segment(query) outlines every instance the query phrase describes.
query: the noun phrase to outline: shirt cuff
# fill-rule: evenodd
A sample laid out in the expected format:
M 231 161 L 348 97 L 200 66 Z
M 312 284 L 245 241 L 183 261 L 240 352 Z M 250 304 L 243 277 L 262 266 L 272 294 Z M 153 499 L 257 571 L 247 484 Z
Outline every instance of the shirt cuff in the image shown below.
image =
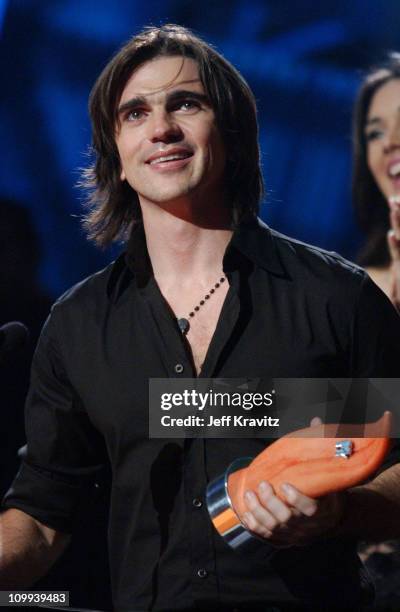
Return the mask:
M 83 482 L 75 483 L 69 482 L 67 477 L 63 478 L 63 475 L 42 470 L 23 462 L 19 471 L 2 502 L 2 509 L 16 508 L 28 514 L 45 525 L 58 531 L 68 533 L 72 532 L 78 507 L 87 488 Z

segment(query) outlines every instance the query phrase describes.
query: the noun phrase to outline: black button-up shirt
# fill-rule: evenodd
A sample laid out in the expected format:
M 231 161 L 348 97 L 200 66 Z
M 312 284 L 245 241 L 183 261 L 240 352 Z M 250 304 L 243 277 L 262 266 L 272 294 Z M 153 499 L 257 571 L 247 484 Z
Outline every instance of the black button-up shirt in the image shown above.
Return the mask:
M 367 585 L 352 542 L 325 540 L 308 547 L 274 550 L 267 542 L 261 544 L 261 553 L 255 557 L 232 551 L 213 528 L 203 500 L 207 483 L 225 470 L 236 457 L 259 454 L 267 442 L 261 439 L 148 439 L 148 382 L 150 377 L 194 377 L 192 364 L 178 327 L 153 278 L 142 228 L 134 230 L 125 256 L 74 287 L 56 303 L 42 333 L 33 363 L 31 387 L 26 406 L 27 450 L 21 467 L 3 506 L 19 508 L 54 529 L 69 531 L 85 485 L 93 479 L 100 465 L 110 462 L 112 474 L 109 539 L 111 574 L 115 607 L 121 610 L 159 610 L 214 609 L 241 604 L 248 610 L 267 602 L 334 602 L 348 606 L 360 600 Z M 204 377 L 398 377 L 400 364 L 400 320 L 392 306 L 362 270 L 339 257 L 280 235 L 256 220 L 237 229 L 227 249 L 223 263 L 230 287 L 200 375 Z

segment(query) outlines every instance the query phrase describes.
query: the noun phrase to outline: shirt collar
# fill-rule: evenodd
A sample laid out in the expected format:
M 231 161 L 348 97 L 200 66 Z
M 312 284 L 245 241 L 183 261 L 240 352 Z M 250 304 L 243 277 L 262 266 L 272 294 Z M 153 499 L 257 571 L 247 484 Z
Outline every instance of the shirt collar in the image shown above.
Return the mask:
M 281 276 L 285 276 L 286 272 L 278 252 L 274 236 L 270 228 L 257 217 L 241 224 L 235 231 L 225 253 L 224 262 L 228 264 L 230 255 L 235 249 L 243 255 L 263 268 L 274 274 Z
M 223 266 L 224 272 L 228 273 L 240 267 L 241 257 L 244 256 L 261 267 L 278 276 L 286 276 L 285 269 L 278 252 L 273 232 L 265 223 L 258 218 L 254 218 L 249 221 L 243 222 L 235 231 L 224 255 Z M 108 297 L 114 295 L 116 301 L 134 277 L 139 288 L 143 288 L 153 274 L 151 262 L 148 253 L 143 225 L 141 222 L 134 226 L 127 244 L 127 250 L 114 263 L 107 287 Z

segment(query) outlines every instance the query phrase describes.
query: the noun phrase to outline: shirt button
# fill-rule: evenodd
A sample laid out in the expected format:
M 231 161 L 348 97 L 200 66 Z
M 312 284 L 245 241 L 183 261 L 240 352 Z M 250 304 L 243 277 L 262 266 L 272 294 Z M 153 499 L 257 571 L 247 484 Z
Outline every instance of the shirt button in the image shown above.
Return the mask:
M 201 578 L 206 578 L 208 574 L 207 570 L 203 568 L 200 568 L 197 572 L 198 576 Z
M 182 364 L 178 363 L 179 364 L 176 364 L 174 368 L 175 372 L 179 374 L 183 372 L 184 368 Z
M 202 506 L 202 501 L 200 499 L 196 498 L 195 497 L 192 501 L 193 506 L 197 508 L 203 507 Z

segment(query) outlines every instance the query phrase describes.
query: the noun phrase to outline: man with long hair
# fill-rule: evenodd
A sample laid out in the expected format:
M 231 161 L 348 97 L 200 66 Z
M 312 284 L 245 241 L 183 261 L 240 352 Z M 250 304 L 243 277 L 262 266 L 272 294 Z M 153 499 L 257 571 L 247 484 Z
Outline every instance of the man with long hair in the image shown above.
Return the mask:
M 130 40 L 108 64 L 95 85 L 90 98 L 95 163 L 86 171 L 82 183 L 92 191 L 84 223 L 90 235 L 100 246 L 126 238 L 126 252 L 111 265 L 68 291 L 56 304 L 42 334 L 35 357 L 26 416 L 28 442 L 21 469 L 3 503 L 0 578 L 3 588 L 28 585 L 48 570 L 67 543 L 81 495 L 105 461 L 112 465 L 109 542 L 114 605 L 117 610 L 267 610 L 305 610 L 357 606 L 370 595 L 371 587 L 355 552 L 355 537 L 385 537 L 398 532 L 399 489 L 398 468 L 393 461 L 370 484 L 312 500 L 287 482 L 282 499 L 266 481 L 246 495 L 245 526 L 260 539 L 258 555 L 232 552 L 214 530 L 205 507 L 205 487 L 238 456 L 258 454 L 265 446 L 265 439 L 161 439 L 148 437 L 148 378 L 224 377 L 233 378 L 398 376 L 400 325 L 393 307 L 378 292 L 363 271 L 338 257 L 277 234 L 257 219 L 263 188 L 259 159 L 256 108 L 253 96 L 242 76 L 211 47 L 183 27 L 170 25 L 147 29 Z

